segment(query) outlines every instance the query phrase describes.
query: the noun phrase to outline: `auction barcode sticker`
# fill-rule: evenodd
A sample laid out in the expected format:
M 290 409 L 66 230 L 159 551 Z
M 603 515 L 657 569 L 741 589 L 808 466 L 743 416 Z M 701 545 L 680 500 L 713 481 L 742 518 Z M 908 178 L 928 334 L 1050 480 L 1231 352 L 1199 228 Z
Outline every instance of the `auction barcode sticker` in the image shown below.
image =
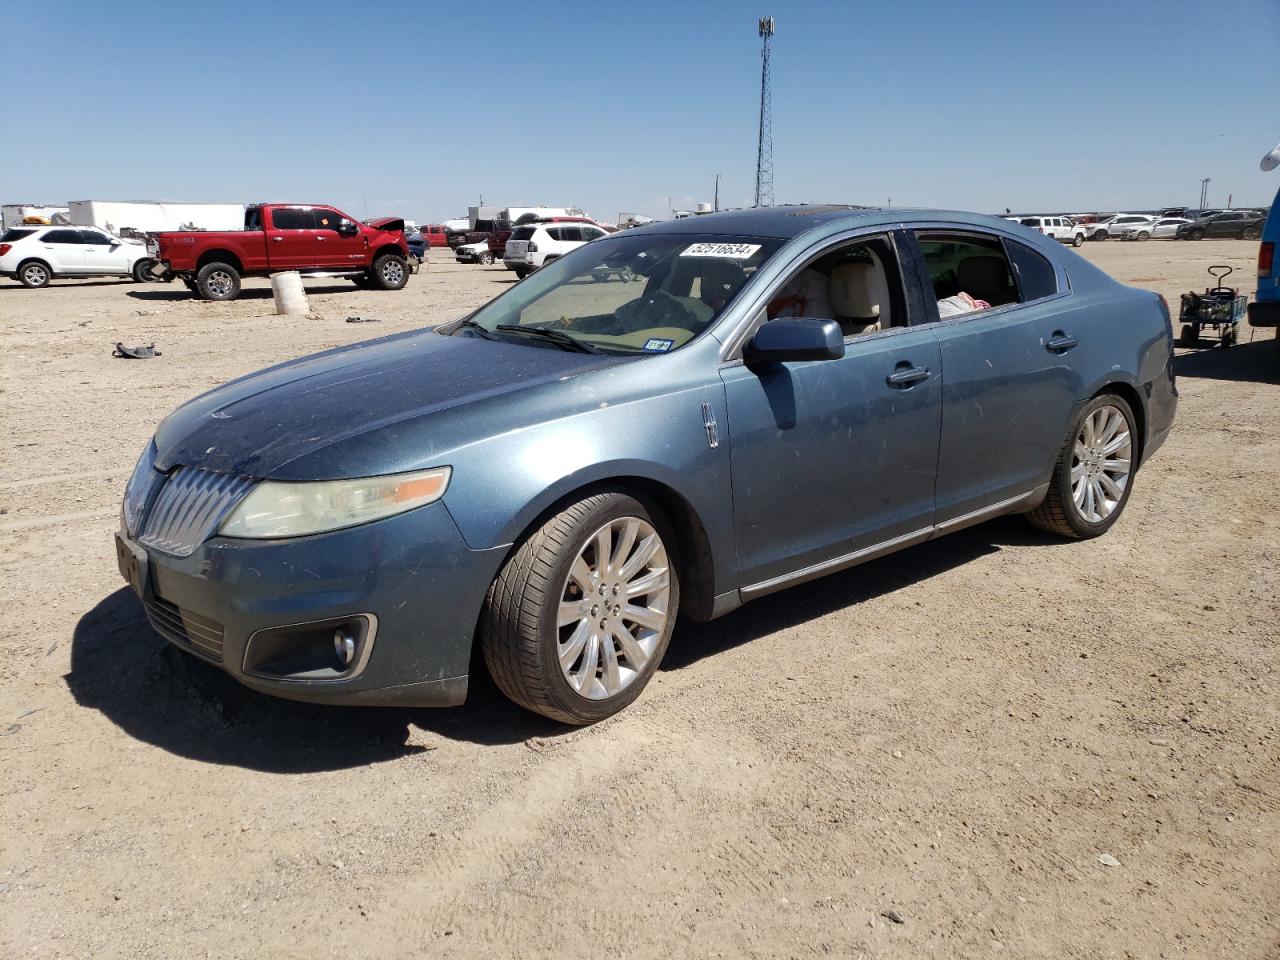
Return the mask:
M 680 257 L 711 257 L 735 259 L 748 259 L 762 247 L 758 244 L 732 243 L 704 243 L 694 243 L 682 251 Z

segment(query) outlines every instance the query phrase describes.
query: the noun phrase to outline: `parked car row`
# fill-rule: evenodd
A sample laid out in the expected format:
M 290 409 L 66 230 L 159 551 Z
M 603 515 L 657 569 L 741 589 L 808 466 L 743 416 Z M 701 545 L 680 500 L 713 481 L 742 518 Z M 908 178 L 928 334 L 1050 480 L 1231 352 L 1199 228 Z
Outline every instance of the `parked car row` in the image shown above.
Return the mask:
M 1264 212 L 1250 210 L 1200 211 L 1196 217 L 1120 213 L 1089 223 L 1066 216 L 1032 216 L 1004 218 L 1078 248 L 1086 240 L 1100 241 L 1116 238 L 1144 241 L 1151 239 L 1179 239 L 1198 240 L 1209 238 L 1259 239 L 1266 216 Z

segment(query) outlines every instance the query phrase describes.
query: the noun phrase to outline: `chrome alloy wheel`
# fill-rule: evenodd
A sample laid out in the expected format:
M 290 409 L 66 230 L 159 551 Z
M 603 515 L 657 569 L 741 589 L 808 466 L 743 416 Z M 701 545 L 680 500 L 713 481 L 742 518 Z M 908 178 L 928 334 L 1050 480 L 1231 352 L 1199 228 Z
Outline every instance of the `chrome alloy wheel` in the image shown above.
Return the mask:
M 1074 503 L 1083 518 L 1090 523 L 1100 523 L 1109 517 L 1119 506 L 1130 478 L 1132 463 L 1132 440 L 1125 415 L 1115 406 L 1107 405 L 1098 408 L 1086 417 L 1074 442 L 1071 472 L 1071 486 Z
M 384 281 L 389 284 L 397 284 L 401 282 L 404 277 L 404 273 L 405 267 L 402 261 L 394 257 L 390 257 L 383 263 L 381 272 Z
M 636 517 L 622 517 L 606 523 L 587 540 L 572 565 L 561 592 L 558 616 L 558 658 L 563 675 L 576 692 L 587 699 L 600 700 L 612 697 L 630 685 L 644 669 L 655 650 L 668 623 L 671 586 L 667 552 L 653 525 Z
M 233 292 L 234 280 L 228 272 L 221 270 L 210 272 L 205 281 L 210 294 L 216 299 L 226 298 Z
M 47 269 L 40 264 L 29 264 L 23 268 L 22 275 L 24 281 L 31 286 L 40 286 L 47 282 L 49 278 L 49 273 Z

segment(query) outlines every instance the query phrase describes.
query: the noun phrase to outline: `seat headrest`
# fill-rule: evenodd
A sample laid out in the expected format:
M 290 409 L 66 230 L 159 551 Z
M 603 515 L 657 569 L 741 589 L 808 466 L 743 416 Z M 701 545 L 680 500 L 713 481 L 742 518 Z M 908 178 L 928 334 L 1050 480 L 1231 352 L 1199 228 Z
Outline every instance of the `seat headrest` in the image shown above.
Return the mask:
M 854 261 L 839 263 L 832 270 L 829 283 L 829 301 L 836 317 L 869 320 L 881 318 L 883 308 L 887 312 L 884 293 L 888 293 L 878 266 L 871 263 Z
M 974 297 L 995 305 L 1004 304 L 1009 298 L 1009 273 L 1007 263 L 1002 257 L 989 255 L 976 255 L 961 261 L 957 268 L 957 281 L 960 289 Z

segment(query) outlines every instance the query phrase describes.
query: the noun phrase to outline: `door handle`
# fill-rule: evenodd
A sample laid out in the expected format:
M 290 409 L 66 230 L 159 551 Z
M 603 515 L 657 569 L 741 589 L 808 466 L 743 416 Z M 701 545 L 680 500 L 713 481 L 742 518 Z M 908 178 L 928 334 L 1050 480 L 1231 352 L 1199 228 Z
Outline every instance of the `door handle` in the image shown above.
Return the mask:
M 894 372 L 886 376 L 886 382 L 889 386 L 901 388 L 908 388 L 916 383 L 927 379 L 931 374 L 930 369 L 925 367 L 910 366 L 905 362 L 897 366 Z
M 284 238 L 280 236 L 275 236 L 273 237 L 272 238 L 273 242 L 281 242 Z
M 1055 353 L 1063 353 L 1077 346 L 1079 342 L 1078 338 L 1067 335 L 1062 331 L 1055 331 L 1050 339 L 1045 342 L 1045 348 L 1049 351 Z
M 318 241 L 324 241 L 327 239 L 326 237 L 317 235 L 314 239 Z

